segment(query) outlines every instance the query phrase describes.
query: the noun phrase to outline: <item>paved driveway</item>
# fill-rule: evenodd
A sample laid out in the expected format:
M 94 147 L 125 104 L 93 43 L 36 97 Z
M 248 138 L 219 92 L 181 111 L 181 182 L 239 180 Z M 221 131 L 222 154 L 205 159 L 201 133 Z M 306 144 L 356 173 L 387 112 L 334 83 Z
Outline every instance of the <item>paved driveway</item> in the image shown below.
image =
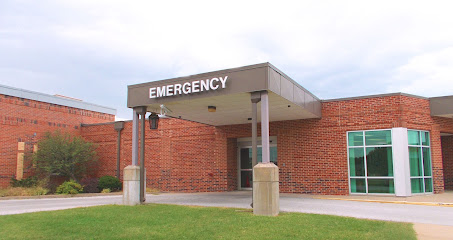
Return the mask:
M 417 205 L 382 203 L 362 202 L 338 200 L 316 199 L 302 195 L 281 194 L 280 201 L 280 211 L 311 213 L 336 215 L 381 220 L 422 223 L 453 226 L 453 207 L 427 206 Z M 69 208 L 121 203 L 121 196 L 100 196 L 102 197 L 64 198 L 13 200 L 0 200 L 0 215 L 9 214 L 15 214 L 27 212 L 56 210 Z M 166 193 L 158 195 L 147 195 L 147 203 L 159 203 L 204 206 L 231 207 L 242 208 L 250 208 L 251 198 L 251 192 L 230 192 L 226 193 L 196 193 L 192 194 L 182 193 Z

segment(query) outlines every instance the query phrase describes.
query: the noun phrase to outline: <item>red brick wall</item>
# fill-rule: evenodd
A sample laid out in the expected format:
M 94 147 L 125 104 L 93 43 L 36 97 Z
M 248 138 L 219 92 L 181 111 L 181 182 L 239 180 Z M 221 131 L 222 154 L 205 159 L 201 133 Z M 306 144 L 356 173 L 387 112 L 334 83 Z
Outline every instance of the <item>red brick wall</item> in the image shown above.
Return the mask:
M 59 130 L 77 135 L 80 134 L 80 123 L 97 123 L 101 122 L 114 121 L 114 115 L 105 114 L 63 106 L 31 100 L 15 97 L 0 94 L 0 187 L 5 187 L 9 186 L 10 180 L 16 173 L 18 146 L 18 142 L 25 142 L 25 153 L 31 153 L 33 146 L 45 132 Z M 24 170 L 24 177 L 31 172 L 29 165 L 25 165 Z
M 346 132 L 356 130 L 389 129 L 393 127 L 405 127 L 413 129 L 427 130 L 431 132 L 432 153 L 434 177 L 434 186 L 436 194 L 444 190 L 442 159 L 442 153 L 440 145 L 440 131 L 453 131 L 453 120 L 442 118 L 431 118 L 428 100 L 400 95 L 341 101 L 323 102 L 322 107 L 322 118 L 275 122 L 270 123 L 270 136 L 277 136 L 278 160 L 280 171 L 280 191 L 290 193 L 339 194 L 349 194 Z M 167 191 L 184 191 L 188 192 L 207 191 L 228 191 L 237 189 L 237 138 L 251 137 L 251 124 L 233 125 L 214 127 L 192 122 L 173 119 L 161 119 L 159 130 L 150 130 L 146 126 L 146 158 L 148 186 Z M 82 134 L 86 139 L 100 143 L 100 153 L 102 165 L 106 166 L 99 175 L 109 174 L 115 175 L 116 148 L 111 148 L 116 142 L 113 124 L 83 127 Z M 131 124 L 129 121 L 123 131 L 121 168 L 131 163 Z
M 145 151 L 145 164 L 147 171 L 147 186 L 167 191 L 201 192 L 208 191 L 227 191 L 232 178 L 227 163 L 227 149 L 228 141 L 222 133 L 217 131 L 215 127 L 198 123 L 168 118 L 161 118 L 159 124 L 159 130 L 150 130 L 146 120 Z M 84 126 L 81 133 L 86 139 L 99 145 L 98 152 L 100 160 L 100 170 L 97 177 L 105 175 L 114 175 L 116 171 L 116 142 L 117 134 L 113 128 L 113 124 Z M 131 156 L 132 122 L 125 122 L 125 127 L 121 133 L 121 179 L 123 167 L 131 164 Z
M 402 126 L 406 127 L 409 129 L 414 129 L 430 131 L 433 175 L 433 184 L 435 193 L 440 193 L 444 191 L 444 171 L 443 167 L 441 139 L 440 132 L 449 133 L 453 133 L 453 119 L 442 117 L 432 117 L 430 114 L 429 100 L 424 99 L 402 96 L 403 103 L 402 108 L 404 113 L 402 119 Z
M 444 175 L 445 189 L 448 190 L 453 190 L 453 136 L 443 136 L 442 138 L 441 136 L 442 150 L 443 165 Z
M 354 130 L 362 130 L 390 128 L 396 125 L 401 115 L 399 104 L 401 100 L 400 96 L 375 98 L 344 101 L 326 102 L 322 104 L 322 119 L 311 119 L 275 122 L 270 123 L 270 136 L 277 136 L 278 163 L 280 170 L 280 191 L 291 193 L 332 194 L 349 194 L 346 132 Z M 218 127 L 225 131 L 228 138 L 251 137 L 251 125 L 234 125 Z

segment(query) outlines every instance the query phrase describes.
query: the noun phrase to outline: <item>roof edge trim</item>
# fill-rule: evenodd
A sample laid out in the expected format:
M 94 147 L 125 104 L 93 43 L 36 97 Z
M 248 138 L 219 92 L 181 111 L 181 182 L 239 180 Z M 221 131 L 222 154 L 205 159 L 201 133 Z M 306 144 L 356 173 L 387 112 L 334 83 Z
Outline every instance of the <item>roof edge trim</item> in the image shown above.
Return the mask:
M 342 101 L 355 100 L 371 98 L 385 97 L 394 96 L 404 96 L 411 97 L 428 100 L 429 98 L 424 97 L 416 95 L 415 95 L 399 92 L 395 93 L 377 94 L 371 95 L 367 95 L 354 97 L 338 98 L 334 99 L 330 99 L 320 100 L 323 102 L 329 102 Z
M 66 98 L 59 97 L 43 93 L 12 87 L 4 85 L 0 85 L 0 94 L 22 98 L 36 101 L 54 104 L 64 106 L 76 108 L 86 110 L 108 114 L 112 115 L 116 115 L 116 109 L 95 104 L 81 101 L 74 100 Z

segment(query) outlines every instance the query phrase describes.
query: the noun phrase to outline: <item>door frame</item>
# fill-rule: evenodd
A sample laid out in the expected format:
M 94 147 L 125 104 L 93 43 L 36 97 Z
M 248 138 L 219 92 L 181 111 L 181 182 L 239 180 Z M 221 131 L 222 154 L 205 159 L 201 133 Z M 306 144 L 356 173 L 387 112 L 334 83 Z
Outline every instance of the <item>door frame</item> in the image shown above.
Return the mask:
M 238 182 L 237 189 L 240 190 L 247 190 L 249 191 L 253 189 L 251 188 L 242 188 L 241 185 L 241 170 L 242 172 L 241 165 L 241 155 L 240 153 L 241 149 L 246 148 L 252 148 L 251 140 L 251 136 L 247 138 L 238 138 L 237 141 L 237 184 Z M 278 152 L 277 137 L 275 136 L 270 136 L 269 140 L 270 144 L 269 147 L 277 147 L 277 155 L 278 157 Z M 260 144 L 257 144 L 257 148 L 262 146 L 261 141 L 261 137 L 258 137 L 256 141 Z M 252 167 L 252 177 L 253 179 L 253 165 Z M 253 184 L 253 180 L 252 179 L 252 184 Z

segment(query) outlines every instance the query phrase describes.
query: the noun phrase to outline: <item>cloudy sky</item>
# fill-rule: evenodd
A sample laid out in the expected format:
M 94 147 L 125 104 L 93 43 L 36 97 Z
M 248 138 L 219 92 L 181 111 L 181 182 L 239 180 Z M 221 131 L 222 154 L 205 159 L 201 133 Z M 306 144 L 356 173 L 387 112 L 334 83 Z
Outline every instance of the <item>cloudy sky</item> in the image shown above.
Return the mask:
M 118 109 L 118 117 L 131 119 L 132 112 L 126 108 L 127 85 L 265 62 L 270 62 L 320 98 L 325 99 L 394 92 L 403 92 L 427 97 L 453 94 L 453 1 L 400 1 L 396 0 L 390 1 L 283 1 L 233 1 L 136 1 L 94 0 L 52 1 L 0 0 L 0 84 L 51 94 L 59 94 Z

